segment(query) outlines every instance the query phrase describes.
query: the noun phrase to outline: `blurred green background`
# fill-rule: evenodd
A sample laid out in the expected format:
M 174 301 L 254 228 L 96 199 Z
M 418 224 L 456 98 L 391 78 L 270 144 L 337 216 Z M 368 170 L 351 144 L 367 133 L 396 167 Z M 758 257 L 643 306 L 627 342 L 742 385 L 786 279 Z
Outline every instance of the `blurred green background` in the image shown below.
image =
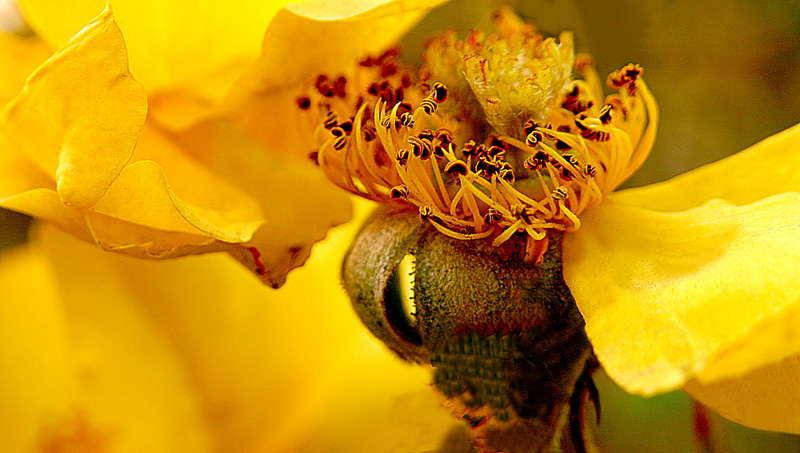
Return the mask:
M 739 0 L 636 0 L 602 1 L 519 0 L 506 2 L 548 34 L 556 34 L 563 29 L 573 29 L 578 50 L 593 53 L 601 76 L 632 61 L 645 67 L 644 75 L 662 110 L 659 136 L 651 158 L 627 185 L 635 186 L 662 180 L 729 155 L 800 121 L 800 2 L 788 1 L 763 2 Z M 601 394 L 603 417 L 597 440 L 605 452 L 697 452 L 692 426 L 693 402 L 680 391 L 648 399 L 627 395 L 600 372 L 596 378 Z M 491 29 L 488 13 L 500 2 L 455 0 L 432 13 L 402 42 L 407 61 L 414 63 L 421 52 L 421 42 L 443 28 L 455 28 L 465 32 L 470 28 Z M 714 416 L 712 422 L 715 451 L 736 452 L 800 452 L 800 437 L 748 429 Z M 28 217 L 0 210 L 0 250 L 24 240 Z

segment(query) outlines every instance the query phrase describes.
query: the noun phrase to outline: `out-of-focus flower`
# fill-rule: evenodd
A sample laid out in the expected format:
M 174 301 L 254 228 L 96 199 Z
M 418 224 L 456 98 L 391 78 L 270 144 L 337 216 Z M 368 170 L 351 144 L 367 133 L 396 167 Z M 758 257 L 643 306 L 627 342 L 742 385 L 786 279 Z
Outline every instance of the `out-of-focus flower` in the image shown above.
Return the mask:
M 104 1 L 62 3 L 32 0 L 20 2 L 22 10 L 38 37 L 25 38 L 10 34 L 1 34 L 3 69 L 0 82 L 0 101 L 6 102 L 0 122 L 0 205 L 44 219 L 101 248 L 140 257 L 161 258 L 216 251 L 228 251 L 274 287 L 282 285 L 287 271 L 303 263 L 313 243 L 331 226 L 349 219 L 349 202 L 312 169 L 294 129 L 291 105 L 279 101 L 293 96 L 293 87 L 320 67 L 334 69 L 366 52 L 378 52 L 408 29 L 433 2 L 390 1 L 341 5 L 334 2 L 310 2 L 281 9 L 283 2 L 240 2 L 233 6 L 217 2 L 172 2 L 144 5 L 139 2 L 116 1 L 88 24 L 103 9 Z
M 356 225 L 337 231 L 314 251 L 314 260 L 278 292 L 267 289 L 227 256 L 214 254 L 155 263 L 103 252 L 50 227 L 41 226 L 27 246 L 4 253 L 0 273 L 5 300 L 0 306 L 1 410 L 0 450 L 9 452 L 126 451 L 134 452 L 217 451 L 427 451 L 436 449 L 454 422 L 427 389 L 427 373 L 407 366 L 386 355 L 359 325 L 338 282 L 339 261 Z

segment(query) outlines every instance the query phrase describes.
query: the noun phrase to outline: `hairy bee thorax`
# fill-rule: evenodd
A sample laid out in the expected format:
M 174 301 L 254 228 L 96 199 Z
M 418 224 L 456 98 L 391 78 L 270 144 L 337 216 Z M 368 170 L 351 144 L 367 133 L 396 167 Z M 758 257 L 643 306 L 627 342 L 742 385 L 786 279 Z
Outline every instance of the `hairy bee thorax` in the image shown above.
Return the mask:
M 490 238 L 497 247 L 519 232 L 526 237 L 526 260 L 541 262 L 551 236 L 580 228 L 579 213 L 595 205 L 633 173 L 649 154 L 655 135 L 658 115 L 655 101 L 640 76 L 642 71 L 638 65 L 629 65 L 607 77 L 608 86 L 616 92 L 606 97 L 589 55 L 574 55 L 571 33 L 562 33 L 559 39 L 545 38 L 506 9 L 498 14 L 496 35 L 486 36 L 474 30 L 465 41 L 457 39 L 454 31 L 446 32 L 428 44 L 423 65 L 417 74 L 399 64 L 397 49 L 364 60 L 349 76 L 320 75 L 297 102 L 314 129 L 313 158 L 333 182 L 353 193 L 379 202 L 416 207 L 421 218 L 449 237 L 467 240 Z
M 373 214 L 355 240 L 343 264 L 344 285 L 359 316 L 366 326 L 391 349 L 405 360 L 432 367 L 434 388 L 442 397 L 444 406 L 466 423 L 480 451 L 532 452 L 537 451 L 560 451 L 565 444 L 582 445 L 586 431 L 584 424 L 586 401 L 596 399 L 589 374 L 593 369 L 590 346 L 584 331 L 584 323 L 561 274 L 561 234 L 554 234 L 540 264 L 525 260 L 526 239 L 520 235 L 512 237 L 498 248 L 488 239 L 467 242 L 443 235 L 428 222 L 422 221 L 415 210 L 386 206 Z M 414 265 L 404 269 L 402 264 L 410 258 Z M 409 291 L 403 296 L 404 284 Z

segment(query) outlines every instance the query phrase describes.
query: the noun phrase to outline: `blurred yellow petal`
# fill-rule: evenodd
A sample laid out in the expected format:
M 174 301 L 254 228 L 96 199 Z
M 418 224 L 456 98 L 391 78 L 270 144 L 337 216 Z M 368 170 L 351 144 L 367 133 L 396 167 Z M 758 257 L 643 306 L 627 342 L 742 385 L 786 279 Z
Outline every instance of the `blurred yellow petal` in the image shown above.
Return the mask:
M 609 201 L 586 213 L 580 230 L 564 236 L 564 276 L 586 321 L 586 330 L 601 363 L 612 378 L 630 393 L 651 394 L 674 389 L 693 377 L 708 382 L 745 373 L 800 351 L 800 287 L 796 283 L 800 276 L 800 244 L 795 240 L 800 232 L 800 194 L 788 193 L 771 197 L 749 205 L 737 206 L 718 200 L 684 212 L 662 213 Z
M 4 389 L 1 442 L 8 446 L 4 451 L 60 451 L 67 446 L 79 451 L 208 451 L 208 439 L 199 406 L 193 396 L 191 383 L 164 338 L 159 335 L 152 322 L 136 305 L 115 276 L 88 262 L 70 268 L 57 266 L 36 240 L 32 245 L 3 256 L 0 282 L 14 293 L 4 301 L 1 322 L 3 358 L 14 362 L 1 367 L 0 380 Z
M 792 356 L 780 361 L 752 371 L 741 377 L 723 380 L 707 384 L 702 384 L 695 380 L 689 381 L 684 388 L 691 396 L 724 417 L 741 424 L 759 429 L 794 433 L 800 435 L 800 360 L 800 356 Z
M 0 382 L 3 389 L 0 400 L 3 409 L 0 413 L 0 451 L 29 451 L 36 445 L 40 432 L 39 428 L 43 415 L 52 417 L 69 409 L 74 392 L 74 378 L 68 358 L 68 333 L 62 309 L 57 302 L 59 289 L 51 274 L 46 260 L 23 250 L 5 251 L 0 262 L 0 283 L 6 292 L 0 307 L 0 346 L 3 352 L 0 356 Z
M 269 142 L 275 150 L 308 153 L 307 146 L 297 146 L 308 141 L 308 130 L 298 126 L 307 124 L 299 120 L 294 100 L 299 93 L 298 85 L 320 73 L 335 73 L 351 70 L 356 62 L 369 54 L 377 54 L 394 44 L 432 8 L 441 4 L 447 0 L 392 0 L 388 1 L 362 0 L 354 2 L 330 2 L 322 0 L 313 0 L 288 6 L 278 12 L 264 35 L 262 55 L 234 86 L 221 108 L 232 113 L 252 135 Z
M 413 453 L 424 452 L 453 451 L 442 448 L 450 431 L 462 428 L 463 423 L 441 407 L 441 403 L 435 392 L 431 390 L 428 383 L 430 379 L 422 379 L 423 374 L 416 372 L 408 366 L 384 366 L 385 360 L 375 360 L 374 363 L 362 361 L 364 370 L 358 379 L 354 372 L 346 387 L 347 391 L 334 392 L 337 407 L 348 408 L 338 412 L 332 418 L 330 413 L 318 414 L 311 428 L 295 436 L 295 443 L 291 451 L 330 451 L 367 452 L 384 451 Z M 354 436 L 352 432 L 368 432 L 369 436 Z M 371 380 L 367 386 L 364 382 L 364 376 Z M 388 356 L 389 352 L 377 351 Z
M 63 46 L 91 20 L 103 11 L 107 4 L 106 0 L 71 1 L 69 5 L 37 0 L 32 1 L 22 0 L 18 2 L 26 21 L 33 29 L 37 36 L 41 37 L 51 48 L 58 48 Z
M 641 206 L 660 211 L 680 211 L 702 204 L 711 199 L 720 198 L 737 205 L 744 205 L 775 194 L 792 191 L 800 191 L 800 172 L 796 171 L 800 163 L 800 124 L 799 124 L 764 140 L 747 149 L 722 160 L 694 170 L 664 182 L 622 191 L 613 195 L 617 200 L 625 204 Z
M 197 444 L 166 444 L 161 450 L 198 451 L 211 444 L 213 451 L 365 451 L 383 451 L 396 445 L 402 452 L 432 450 L 456 421 L 440 408 L 428 390 L 429 376 L 424 369 L 409 366 L 388 353 L 363 329 L 339 283 L 339 264 L 358 225 L 353 223 L 316 247 L 310 264 L 295 273 L 281 292 L 268 291 L 226 255 L 211 255 L 154 263 L 102 252 L 53 229 L 43 229 L 34 243 L 54 271 L 57 309 L 65 312 L 63 330 L 76 337 L 76 347 L 65 352 L 67 363 L 75 364 L 78 395 L 66 400 L 81 408 L 96 432 L 114 434 L 107 439 L 111 446 L 146 426 L 132 400 L 143 395 L 153 411 L 156 436 L 175 428 L 178 434 L 198 434 Z M 180 430 L 184 426 L 168 418 L 180 412 L 184 389 L 175 386 L 160 356 L 175 367 L 175 374 L 192 383 L 190 396 L 201 417 L 206 434 Z M 361 437 L 352 448 L 352 433 L 366 429 L 375 435 Z M 150 451 L 144 443 L 161 439 L 144 437 L 133 451 Z M 175 391 L 176 407 L 161 407 Z M 124 373 L 119 386 L 108 385 L 109 379 Z M 185 420 L 197 421 L 197 413 L 188 413 Z M 153 352 L 153 365 L 141 362 Z M 34 390 L 39 381 L 26 383 Z
M 16 96 L 31 72 L 51 55 L 46 45 L 38 37 L 24 37 L 9 33 L 0 33 L 0 68 L 4 68 L 0 73 L 0 103 L 4 103 Z
M 0 200 L 13 195 L 29 190 L 37 188 L 47 188 L 55 190 L 55 182 L 52 174 L 48 174 L 41 170 L 36 164 L 13 148 L 5 138 L 1 131 L 0 134 Z
M 131 156 L 146 115 L 146 100 L 143 88 L 131 76 L 127 68 L 127 56 L 121 33 L 115 24 L 110 10 L 106 10 L 70 42 L 34 72 L 20 95 L 7 105 L 2 122 L 2 126 L 9 140 L 48 173 L 55 174 L 59 195 L 64 203 L 80 208 L 89 208 L 103 195 Z
M 133 0 L 114 0 L 113 5 L 115 14 L 128 44 L 132 71 L 151 93 L 180 86 L 190 87 L 195 94 L 211 102 L 223 94 L 245 66 L 258 56 L 262 37 L 272 17 L 287 1 L 265 1 L 251 0 L 235 2 L 169 0 L 154 2 L 144 2 Z M 87 0 L 64 2 L 54 2 L 46 0 L 23 0 L 19 1 L 26 18 L 37 33 L 55 47 L 61 46 L 89 20 L 102 10 L 106 2 L 102 0 Z

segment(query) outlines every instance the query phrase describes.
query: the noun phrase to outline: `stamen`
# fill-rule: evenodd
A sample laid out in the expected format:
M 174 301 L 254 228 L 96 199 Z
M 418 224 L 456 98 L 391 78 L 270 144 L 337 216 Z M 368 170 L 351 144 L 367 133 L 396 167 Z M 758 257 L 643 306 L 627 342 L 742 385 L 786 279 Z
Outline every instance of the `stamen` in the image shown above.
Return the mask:
M 323 123 L 324 127 L 329 130 L 336 126 L 338 123 L 338 119 L 336 115 L 333 111 L 328 111 L 325 119 Z
M 298 106 L 301 110 L 308 110 L 311 106 L 311 99 L 307 96 L 301 96 L 296 99 L 296 102 Z
M 433 92 L 435 102 L 439 104 L 443 103 L 447 99 L 448 91 L 445 85 L 438 82 L 433 85 L 433 89 L 432 94 Z
M 467 240 L 494 236 L 493 243 L 499 246 L 517 233 L 527 235 L 525 258 L 540 262 L 547 248 L 549 234 L 555 231 L 572 231 L 580 227 L 579 214 L 595 205 L 641 165 L 653 145 L 658 119 L 657 105 L 641 77 L 641 66 L 628 65 L 608 76 L 607 84 L 617 92 L 603 98 L 602 87 L 590 57 L 581 54 L 573 59 L 571 38 L 564 33 L 560 43 L 541 37 L 528 27 L 506 30 L 508 36 L 490 38 L 474 32 L 467 41 L 458 41 L 453 33 L 435 42 L 436 55 L 426 60 L 421 83 L 399 63 L 397 49 L 361 61 L 353 77 L 322 74 L 309 83 L 308 90 L 294 101 L 305 117 L 314 117 L 312 139 L 318 164 L 332 181 L 352 192 L 374 200 L 415 205 L 422 219 L 450 237 Z M 534 76 L 520 80 L 520 67 Z M 582 74 L 584 80 L 573 80 L 573 74 Z
M 444 169 L 445 173 L 451 176 L 463 175 L 467 175 L 468 168 L 466 163 L 460 160 L 456 160 L 448 163 Z
M 568 195 L 567 188 L 563 186 L 558 186 L 552 193 L 552 198 L 557 201 L 560 201 L 565 199 Z
M 432 96 L 428 96 L 421 101 L 419 107 L 428 115 L 433 115 L 437 109 L 438 105 L 435 100 Z
M 409 192 L 408 188 L 404 185 L 398 185 L 400 186 L 396 186 L 392 187 L 390 195 L 392 199 L 403 198 L 408 198 L 409 194 Z
M 411 128 L 414 124 L 414 120 L 413 115 L 407 112 L 405 112 L 400 115 L 400 125 L 402 126 Z
M 431 216 L 432 216 L 434 211 L 433 210 L 430 206 L 423 206 L 419 208 L 419 215 L 421 220 L 424 221 L 428 221 Z
M 482 232 L 474 233 L 463 233 L 457 232 L 446 227 L 442 225 L 435 221 L 431 221 L 430 224 L 434 226 L 437 230 L 446 235 L 453 238 L 463 240 L 475 240 L 485 238 L 494 232 L 490 229 Z
M 605 104 L 607 105 L 604 105 L 600 112 L 598 116 L 602 124 L 606 125 L 610 123 L 611 119 L 612 106 L 609 104 Z

